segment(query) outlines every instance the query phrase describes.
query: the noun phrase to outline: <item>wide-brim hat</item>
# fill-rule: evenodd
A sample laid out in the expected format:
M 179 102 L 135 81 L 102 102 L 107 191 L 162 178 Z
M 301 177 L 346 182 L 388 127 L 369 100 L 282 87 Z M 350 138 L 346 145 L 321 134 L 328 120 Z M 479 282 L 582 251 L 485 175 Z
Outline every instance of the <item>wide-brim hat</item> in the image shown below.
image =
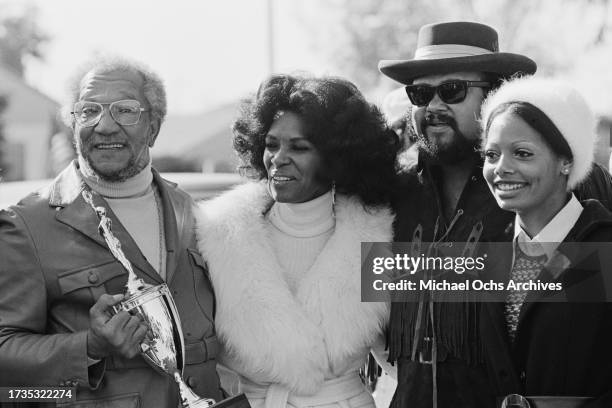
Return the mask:
M 536 63 L 528 57 L 518 54 L 499 52 L 498 36 L 496 31 L 487 25 L 471 22 L 446 22 L 426 25 L 421 28 L 418 34 L 417 49 L 413 59 L 407 60 L 381 60 L 378 65 L 380 71 L 385 75 L 403 84 L 411 84 L 415 78 L 431 75 L 447 74 L 454 72 L 474 71 L 494 74 L 502 78 L 508 78 L 516 74 L 534 74 L 537 68 Z

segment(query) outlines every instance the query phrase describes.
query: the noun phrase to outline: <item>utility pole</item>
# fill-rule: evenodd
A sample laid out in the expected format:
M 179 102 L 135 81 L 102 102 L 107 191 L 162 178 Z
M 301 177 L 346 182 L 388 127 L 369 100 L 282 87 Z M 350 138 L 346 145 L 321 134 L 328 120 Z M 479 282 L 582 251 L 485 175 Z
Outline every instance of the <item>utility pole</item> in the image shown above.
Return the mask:
M 274 0 L 266 0 L 267 12 L 267 33 L 268 67 L 268 73 L 270 74 L 274 73 L 275 65 L 275 52 L 274 29 Z

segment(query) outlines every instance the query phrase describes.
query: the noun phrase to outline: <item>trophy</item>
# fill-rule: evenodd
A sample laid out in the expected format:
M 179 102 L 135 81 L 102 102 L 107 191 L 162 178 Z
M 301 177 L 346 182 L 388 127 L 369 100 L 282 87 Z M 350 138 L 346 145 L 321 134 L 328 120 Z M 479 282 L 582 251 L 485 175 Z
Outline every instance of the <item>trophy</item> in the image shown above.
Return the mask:
M 140 345 L 142 357 L 159 373 L 172 376 L 178 385 L 181 403 L 184 408 L 207 408 L 213 405 L 217 408 L 229 406 L 233 408 L 250 408 L 248 401 L 243 394 L 216 403 L 213 399 L 198 397 L 185 383 L 181 375 L 184 365 L 184 341 L 178 311 L 166 283 L 154 286 L 146 283 L 135 275 L 131 264 L 123 252 L 119 241 L 111 231 L 111 219 L 107 216 L 105 207 L 95 205 L 90 191 L 84 190 L 82 195 L 86 202 L 93 208 L 99 219 L 99 230 L 113 255 L 128 272 L 128 280 L 126 286 L 127 298 L 114 308 L 115 313 L 125 310 L 130 313 L 139 315 L 149 328 L 144 340 Z

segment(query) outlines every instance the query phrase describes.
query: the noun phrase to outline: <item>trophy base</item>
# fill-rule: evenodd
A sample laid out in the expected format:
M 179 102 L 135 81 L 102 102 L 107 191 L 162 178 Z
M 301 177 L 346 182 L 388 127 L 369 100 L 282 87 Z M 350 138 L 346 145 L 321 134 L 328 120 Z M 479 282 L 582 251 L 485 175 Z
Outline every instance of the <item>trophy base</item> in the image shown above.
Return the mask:
M 185 408 L 251 408 L 247 398 L 244 394 L 239 394 L 239 395 L 225 399 L 213 404 L 209 403 L 213 400 L 203 398 L 193 401 L 187 402 L 183 402 L 182 407 Z
M 244 394 L 239 394 L 239 395 L 222 400 L 211 406 L 211 408 L 251 408 L 250 404 L 248 400 Z

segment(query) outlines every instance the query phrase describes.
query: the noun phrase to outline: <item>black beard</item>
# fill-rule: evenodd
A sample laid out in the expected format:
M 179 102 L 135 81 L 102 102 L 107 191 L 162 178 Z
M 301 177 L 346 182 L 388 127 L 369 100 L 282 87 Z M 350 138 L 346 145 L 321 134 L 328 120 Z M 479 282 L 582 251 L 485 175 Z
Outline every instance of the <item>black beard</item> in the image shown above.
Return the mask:
M 417 133 L 417 144 L 419 151 L 423 153 L 428 161 L 442 165 L 453 165 L 474 157 L 480 144 L 477 138 L 473 140 L 467 138 L 458 128 L 455 119 L 446 115 L 436 114 L 427 114 L 419 123 L 419 130 Z M 454 136 L 450 144 L 443 146 L 433 143 L 429 140 L 425 133 L 426 129 L 434 120 L 439 123 L 441 122 L 446 124 L 454 131 Z

